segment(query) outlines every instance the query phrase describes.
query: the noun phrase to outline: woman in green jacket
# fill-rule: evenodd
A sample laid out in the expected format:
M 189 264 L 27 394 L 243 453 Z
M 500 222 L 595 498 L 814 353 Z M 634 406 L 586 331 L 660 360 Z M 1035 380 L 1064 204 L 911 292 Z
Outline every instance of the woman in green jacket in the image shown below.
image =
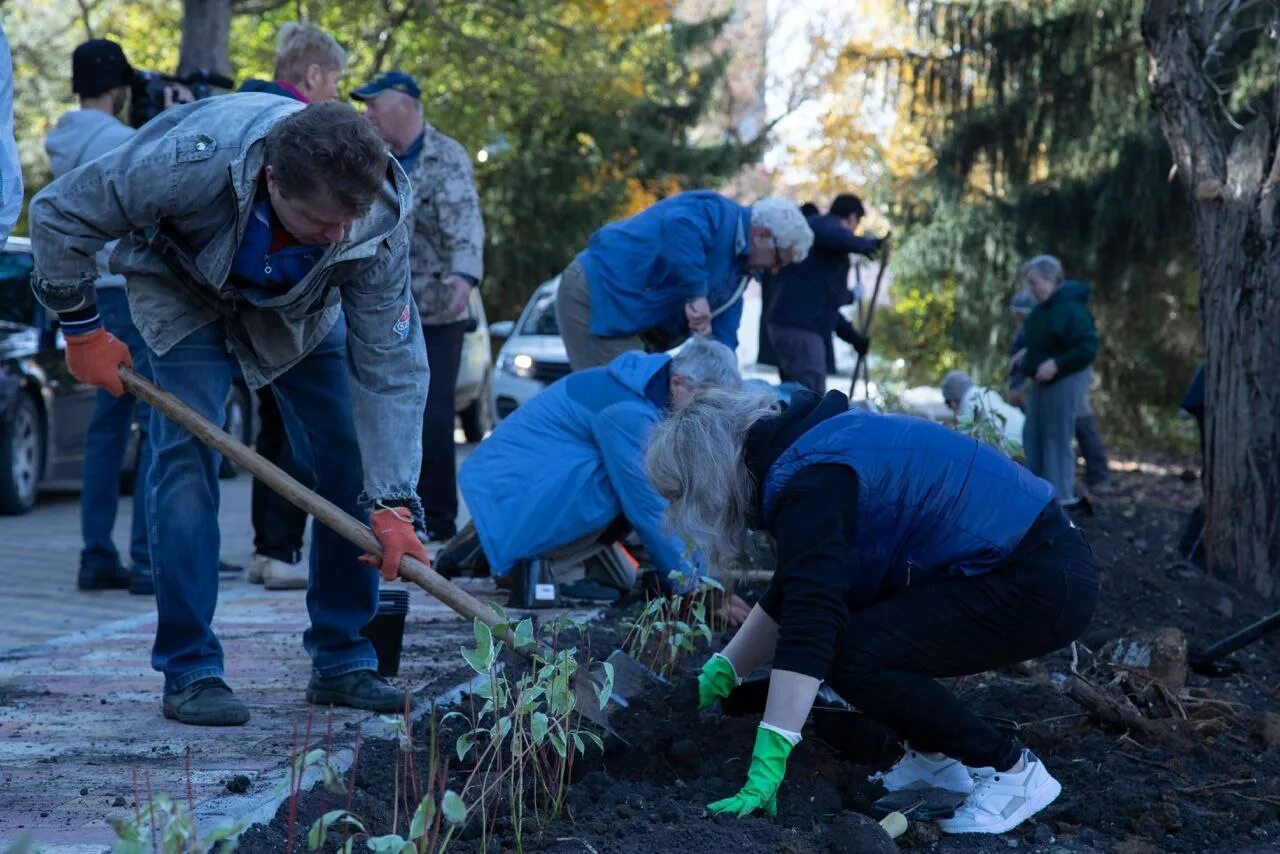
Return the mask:
M 1094 321 L 1086 305 L 1090 290 L 1087 284 L 1077 281 L 1064 281 L 1062 263 L 1054 256 L 1041 254 L 1022 267 L 1022 277 L 1038 303 L 1025 322 L 1025 348 L 1014 359 L 1020 361 L 1024 374 L 1033 380 L 1027 384 L 1025 423 L 1023 437 L 1027 465 L 1031 471 L 1054 485 L 1057 499 L 1065 508 L 1080 503 L 1075 491 L 1075 452 L 1072 444 L 1078 407 L 1090 379 L 1089 369 L 1097 354 L 1098 340 Z

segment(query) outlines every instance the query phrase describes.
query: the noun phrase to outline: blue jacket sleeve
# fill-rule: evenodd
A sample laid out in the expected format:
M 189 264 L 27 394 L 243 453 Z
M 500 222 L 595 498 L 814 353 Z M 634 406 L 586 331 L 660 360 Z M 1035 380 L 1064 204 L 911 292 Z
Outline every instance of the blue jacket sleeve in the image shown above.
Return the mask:
M 659 416 L 652 408 L 636 403 L 625 403 L 609 407 L 597 416 L 593 429 L 609 480 L 620 501 L 623 513 L 633 527 L 664 577 L 673 571 L 688 576 L 699 574 L 697 567 L 684 561 L 684 545 L 664 527 L 663 517 L 667 503 L 656 491 L 648 479 L 644 466 L 644 455 L 651 427 Z
M 691 213 L 682 211 L 672 214 L 664 219 L 661 226 L 662 254 L 670 273 L 676 281 L 678 290 L 686 301 L 708 296 L 707 261 L 708 224 Z
M 12 61 L 5 33 L 0 27 L 0 247 L 4 243 L 20 216 L 23 202 L 23 177 L 14 135 Z

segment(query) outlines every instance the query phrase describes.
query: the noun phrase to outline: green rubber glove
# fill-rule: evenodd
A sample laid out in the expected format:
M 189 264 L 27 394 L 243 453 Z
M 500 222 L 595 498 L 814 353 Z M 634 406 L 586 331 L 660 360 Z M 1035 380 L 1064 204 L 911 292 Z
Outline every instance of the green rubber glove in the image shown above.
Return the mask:
M 698 691 L 699 695 L 698 710 L 704 710 L 718 700 L 728 696 L 738 684 L 738 678 L 733 664 L 722 654 L 716 653 L 703 665 L 698 678 Z
M 707 810 L 714 815 L 730 814 L 739 817 L 744 817 L 761 809 L 772 817 L 777 815 L 776 795 L 785 773 L 787 759 L 793 748 L 792 742 L 777 732 L 761 726 L 758 730 L 747 782 L 737 795 L 709 804 Z

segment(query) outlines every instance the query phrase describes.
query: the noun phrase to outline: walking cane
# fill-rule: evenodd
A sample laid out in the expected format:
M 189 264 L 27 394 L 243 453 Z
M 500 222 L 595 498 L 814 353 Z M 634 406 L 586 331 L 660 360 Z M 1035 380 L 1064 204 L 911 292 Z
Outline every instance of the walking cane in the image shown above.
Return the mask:
M 882 242 L 882 257 L 873 288 L 872 300 L 867 310 L 866 316 L 861 333 L 869 341 L 869 335 L 884 274 L 889 261 L 891 248 L 890 240 L 891 232 L 885 236 Z M 860 353 L 856 362 L 849 393 L 850 401 L 856 393 L 856 385 L 859 375 L 863 371 L 865 355 Z M 868 377 L 864 377 L 864 400 L 869 398 Z M 869 364 L 866 371 L 869 375 Z

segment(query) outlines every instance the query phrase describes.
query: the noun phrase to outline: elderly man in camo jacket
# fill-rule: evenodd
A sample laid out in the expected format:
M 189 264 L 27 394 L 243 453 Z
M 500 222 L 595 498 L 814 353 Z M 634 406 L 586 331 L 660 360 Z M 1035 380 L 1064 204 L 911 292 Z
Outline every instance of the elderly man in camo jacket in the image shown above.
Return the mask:
M 469 315 L 471 289 L 479 284 L 483 271 L 483 224 L 470 161 L 462 146 L 424 121 L 420 89 L 409 75 L 392 70 L 353 92 L 351 97 L 366 104 L 366 116 L 409 176 L 413 192 L 411 266 L 413 290 L 421 318 L 431 377 L 423 423 L 423 454 L 418 490 L 424 508 L 426 531 L 430 540 L 446 541 L 456 534 L 457 500 L 454 439 L 454 396 L 464 335 L 472 319 Z

